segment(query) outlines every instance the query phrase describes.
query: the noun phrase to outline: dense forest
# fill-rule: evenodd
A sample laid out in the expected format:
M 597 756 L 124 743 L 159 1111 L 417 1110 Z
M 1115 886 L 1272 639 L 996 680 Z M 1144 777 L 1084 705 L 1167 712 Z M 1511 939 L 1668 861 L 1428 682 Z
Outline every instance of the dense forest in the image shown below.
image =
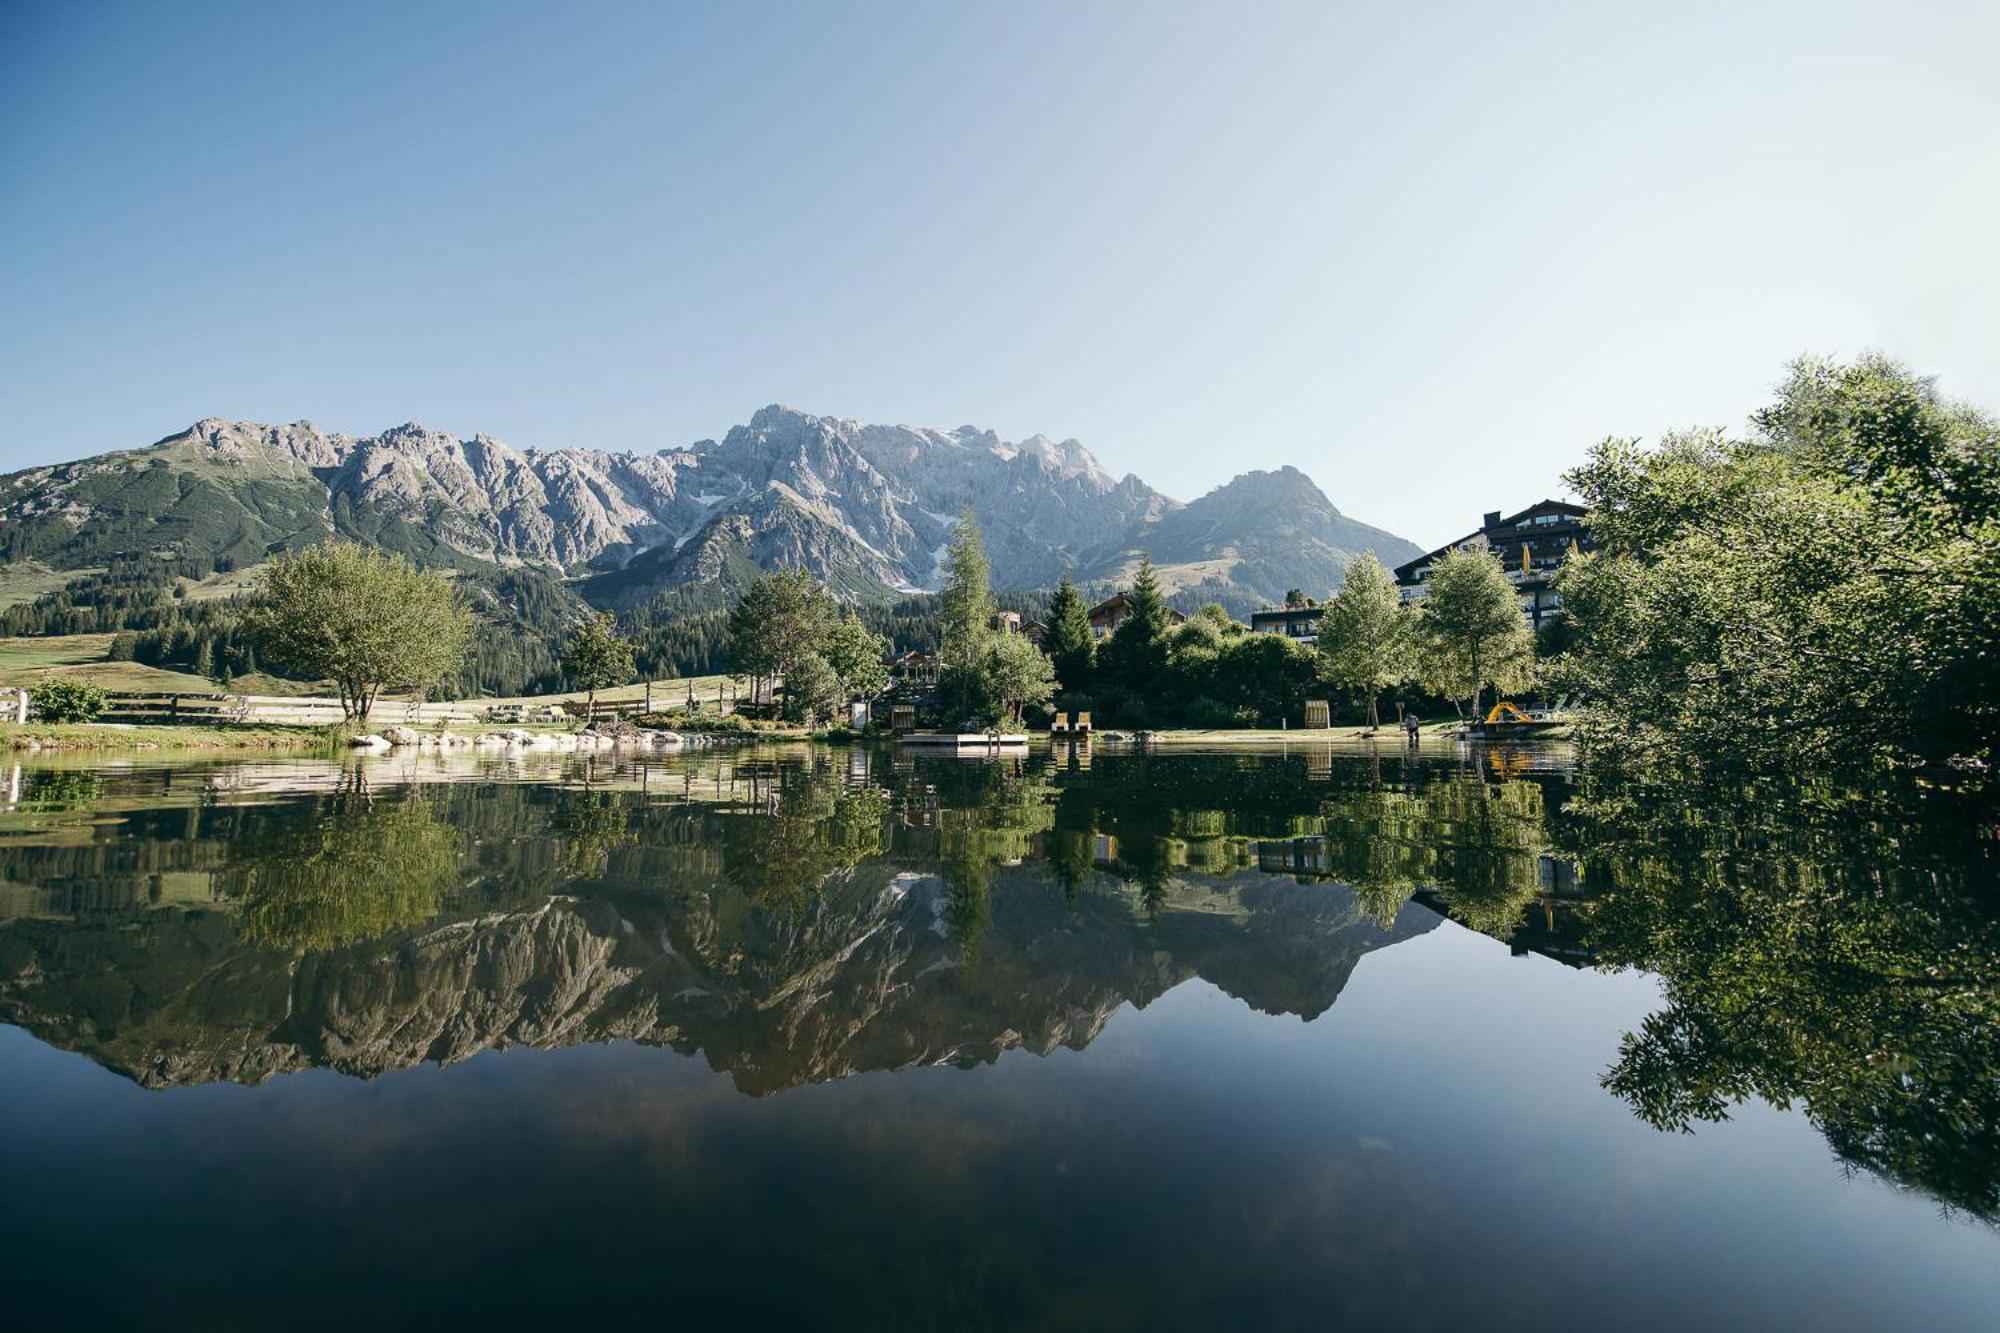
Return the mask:
M 729 615 L 740 599 L 736 591 L 717 584 L 677 588 L 658 596 L 622 619 L 621 628 L 635 641 L 640 674 L 653 678 L 720 673 L 730 669 L 728 654 Z M 865 627 L 887 640 L 893 653 L 936 650 L 940 641 L 941 597 L 935 593 L 917 593 L 885 605 L 861 605 L 855 609 Z M 1043 618 L 1047 613 L 1050 595 L 1044 591 L 995 592 L 993 600 L 997 609 L 1017 611 L 1027 618 Z

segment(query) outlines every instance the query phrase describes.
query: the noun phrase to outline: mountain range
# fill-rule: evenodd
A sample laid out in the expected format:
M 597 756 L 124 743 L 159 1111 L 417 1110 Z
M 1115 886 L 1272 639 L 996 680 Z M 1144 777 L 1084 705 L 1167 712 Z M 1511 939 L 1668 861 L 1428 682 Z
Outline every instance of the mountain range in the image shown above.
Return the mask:
M 330 535 L 362 540 L 436 566 L 465 569 L 533 568 L 566 579 L 592 603 L 625 609 L 666 590 L 703 583 L 739 587 L 763 568 L 805 567 L 858 603 L 936 587 L 953 523 L 968 506 L 980 521 L 997 588 L 1051 587 L 1065 571 L 1082 584 L 1118 584 L 1149 553 L 1178 602 L 1218 601 L 1239 613 L 1298 588 L 1320 595 L 1337 586 L 1345 559 L 1369 549 L 1391 566 L 1420 552 L 1410 541 L 1343 515 L 1309 477 L 1293 468 L 1248 473 L 1187 504 L 1130 475 L 1114 479 L 1079 442 L 1035 436 L 1016 443 L 970 425 L 951 430 L 875 425 L 770 406 L 716 440 L 646 452 L 517 449 L 484 434 L 465 439 L 410 423 L 366 438 L 326 432 L 306 421 L 277 426 L 209 418 L 151 445 L 0 477 L 0 557 L 76 569 L 146 552 L 174 562 L 242 567 Z

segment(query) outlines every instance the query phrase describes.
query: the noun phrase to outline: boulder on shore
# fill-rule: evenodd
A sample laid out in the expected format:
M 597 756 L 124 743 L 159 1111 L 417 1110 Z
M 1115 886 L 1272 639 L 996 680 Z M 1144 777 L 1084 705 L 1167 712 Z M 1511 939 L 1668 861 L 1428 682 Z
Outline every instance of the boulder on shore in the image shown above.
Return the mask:
M 349 737 L 348 744 L 350 748 L 361 750 L 380 751 L 392 748 L 392 743 L 381 735 L 364 733 Z
M 421 738 L 416 730 L 407 726 L 393 726 L 386 729 L 383 735 L 389 744 L 396 746 L 410 746 L 418 744 Z

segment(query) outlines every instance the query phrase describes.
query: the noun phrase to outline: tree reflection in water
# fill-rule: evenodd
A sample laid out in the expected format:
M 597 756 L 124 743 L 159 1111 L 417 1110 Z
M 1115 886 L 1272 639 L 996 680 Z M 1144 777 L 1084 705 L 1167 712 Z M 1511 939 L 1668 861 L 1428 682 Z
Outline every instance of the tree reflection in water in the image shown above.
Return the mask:
M 241 844 L 236 850 L 233 892 L 240 905 L 241 928 L 245 939 L 258 946 L 320 953 L 430 920 L 438 914 L 444 895 L 457 882 L 461 845 L 457 830 L 439 821 L 418 788 L 375 799 L 358 768 L 337 795 L 321 802 L 310 817 Z
M 1571 965 L 1644 969 L 1661 977 L 1666 1004 L 1607 1057 L 1604 1086 L 1662 1131 L 1688 1130 L 1751 1098 L 1800 1107 L 1844 1160 L 1985 1218 L 2000 1216 L 2000 950 L 1991 805 L 1918 785 L 1641 783 L 1614 775 L 1536 771 L 1518 756 L 1097 755 L 1094 763 L 912 761 L 859 751 L 681 762 L 664 794 L 615 770 L 575 784 L 441 782 L 232 804 L 220 786 L 135 775 L 32 780 L 0 828 L 0 975 L 28 978 L 0 995 L 0 1015 L 147 1078 L 256 1077 L 338 1047 L 344 1067 L 389 1067 L 505 1041 L 556 1043 L 624 1035 L 699 1050 L 755 1092 L 867 1068 L 988 1059 L 1008 1045 L 1086 1044 L 1110 1012 L 1199 974 L 1261 1010 L 1314 1016 L 1331 1004 L 1359 956 L 1434 927 L 1436 915 Z M 320 995 L 344 995 L 337 1044 L 311 1032 Z M 320 956 L 297 978 L 271 968 L 272 952 Z M 134 922 L 136 932 L 90 932 L 106 918 Z M 246 1051 L 218 1064 L 188 1052 Z
M 1627 1037 L 1603 1083 L 1663 1131 L 1726 1118 L 1731 1106 L 1752 1098 L 1801 1107 L 1844 1161 L 1928 1192 L 1947 1205 L 1990 1220 L 2000 1213 L 2000 903 L 1996 903 L 1994 811 L 1979 799 L 1904 784 L 1746 781 L 1724 784 L 1642 785 L 1606 778 L 1587 781 L 1565 810 L 1564 842 L 1587 860 L 1593 893 L 1588 936 L 1600 966 L 1646 968 L 1662 977 L 1668 1006 Z

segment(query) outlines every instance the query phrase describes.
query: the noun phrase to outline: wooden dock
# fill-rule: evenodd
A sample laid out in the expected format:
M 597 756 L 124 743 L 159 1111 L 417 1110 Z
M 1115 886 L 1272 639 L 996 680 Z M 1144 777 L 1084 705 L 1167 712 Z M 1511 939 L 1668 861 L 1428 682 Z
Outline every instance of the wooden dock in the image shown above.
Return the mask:
M 960 751 L 1008 749 L 1027 749 L 1028 737 L 1023 733 L 989 732 L 967 732 L 961 733 L 912 731 L 896 737 L 898 745 L 938 748 L 948 748 Z

